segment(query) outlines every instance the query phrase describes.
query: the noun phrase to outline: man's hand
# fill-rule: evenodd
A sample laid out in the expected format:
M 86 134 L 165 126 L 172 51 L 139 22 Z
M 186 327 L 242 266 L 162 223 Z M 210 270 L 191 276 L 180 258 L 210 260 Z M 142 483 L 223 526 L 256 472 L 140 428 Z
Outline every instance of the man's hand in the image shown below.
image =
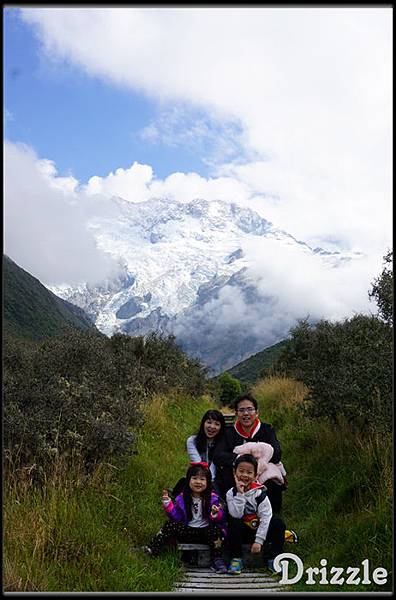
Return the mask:
M 262 545 L 256 542 L 254 542 L 251 547 L 251 553 L 255 554 L 259 554 L 261 552 L 262 546 Z

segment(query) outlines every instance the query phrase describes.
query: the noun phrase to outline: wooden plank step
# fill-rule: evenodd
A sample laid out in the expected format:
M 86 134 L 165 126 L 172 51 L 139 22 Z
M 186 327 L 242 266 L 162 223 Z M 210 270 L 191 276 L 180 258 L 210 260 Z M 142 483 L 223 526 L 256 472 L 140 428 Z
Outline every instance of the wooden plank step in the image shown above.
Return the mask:
M 193 543 L 195 544 L 187 543 L 178 543 L 177 546 L 178 550 L 185 551 L 200 551 L 207 552 L 209 555 L 209 545 L 207 544 L 201 544 Z M 242 551 L 251 553 L 250 552 L 251 545 L 247 544 L 242 544 Z
M 229 575 L 227 579 L 222 580 L 202 581 L 194 581 L 188 580 L 175 582 L 175 587 L 179 588 L 190 587 L 196 587 L 202 589 L 241 589 L 239 588 L 248 589 L 264 589 L 276 587 L 281 588 L 283 587 L 274 581 L 270 582 L 251 581 L 247 580 L 237 581 L 235 576 Z
M 253 573 L 244 571 L 243 570 L 241 574 L 237 575 L 221 574 L 213 572 L 208 572 L 207 570 L 204 572 L 189 571 L 186 574 L 189 580 L 195 580 L 193 579 L 204 581 L 207 579 L 211 579 L 215 578 L 217 580 L 224 578 L 228 581 L 231 577 L 236 580 L 237 578 L 241 580 L 246 579 L 250 581 L 260 581 L 273 582 L 274 580 L 271 576 L 259 573 Z
M 175 582 L 173 591 L 177 593 L 193 592 L 208 593 L 215 591 L 222 593 L 244 592 L 247 594 L 262 592 L 263 593 L 274 592 L 285 592 L 288 588 L 275 577 L 260 572 L 252 571 L 243 571 L 240 575 L 220 574 L 200 568 L 187 568 L 183 580 Z
M 236 595 L 240 596 L 241 594 L 252 595 L 258 594 L 261 595 L 264 593 L 270 593 L 274 594 L 283 592 L 283 590 L 279 590 L 279 588 L 269 588 L 265 590 L 259 589 L 258 590 L 252 589 L 247 589 L 243 590 L 239 589 L 237 590 L 227 589 L 225 594 L 231 596 Z M 185 593 L 190 594 L 197 593 L 201 595 L 208 595 L 213 596 L 213 590 L 204 590 L 197 588 L 179 588 L 173 590 L 172 593 Z
M 183 594 L 181 593 L 190 594 L 197 593 L 203 596 L 206 594 L 213 596 L 213 592 L 210 590 L 201 590 L 197 588 L 183 588 L 181 589 L 173 590 L 173 594 Z M 227 590 L 227 595 L 233 596 L 236 595 L 240 597 L 241 593 L 245 595 L 258 594 L 262 595 L 264 590 L 251 590 L 247 589 L 233 590 Z M 272 589 L 265 590 L 264 594 L 265 593 L 273 593 L 271 594 L 282 593 L 276 588 L 272 588 Z

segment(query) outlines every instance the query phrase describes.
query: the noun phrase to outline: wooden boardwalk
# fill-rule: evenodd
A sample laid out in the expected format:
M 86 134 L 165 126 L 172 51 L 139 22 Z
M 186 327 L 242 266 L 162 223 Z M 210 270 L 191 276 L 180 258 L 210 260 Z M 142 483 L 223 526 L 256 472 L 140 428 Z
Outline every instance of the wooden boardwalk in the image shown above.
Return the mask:
M 260 572 L 248 570 L 243 570 L 240 575 L 218 574 L 207 568 L 199 567 L 188 567 L 185 567 L 184 576 L 182 580 L 176 582 L 172 593 L 188 593 L 211 594 L 216 593 L 229 595 L 236 594 L 255 594 L 272 593 L 276 592 L 281 593 L 288 590 L 287 586 L 279 583 L 279 578 Z
M 244 568 L 240 575 L 226 574 L 218 574 L 211 570 L 210 566 L 208 546 L 203 544 L 178 544 L 178 549 L 184 553 L 189 552 L 195 552 L 195 565 L 184 564 L 184 573 L 182 578 L 174 584 L 173 593 L 224 594 L 228 595 L 237 594 L 280 593 L 288 591 L 288 587 L 280 583 L 280 577 L 266 572 L 262 569 L 258 570 L 262 565 L 261 555 L 252 555 L 248 550 L 250 546 L 243 546 L 243 554 Z

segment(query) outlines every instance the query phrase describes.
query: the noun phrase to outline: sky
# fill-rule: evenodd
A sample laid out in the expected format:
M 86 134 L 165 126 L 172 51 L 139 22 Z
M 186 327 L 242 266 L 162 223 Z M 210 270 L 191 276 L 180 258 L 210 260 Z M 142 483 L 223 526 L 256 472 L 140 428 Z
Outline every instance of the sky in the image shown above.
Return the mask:
M 4 250 L 14 261 L 47 284 L 100 279 L 117 269 L 110 258 L 97 248 L 84 225 L 98 207 L 95 198 L 117 195 L 136 203 L 157 196 L 183 201 L 199 197 L 209 200 L 223 199 L 251 207 L 276 226 L 308 244 L 345 252 L 361 252 L 364 258 L 333 286 L 336 294 L 347 280 L 357 293 L 346 292 L 346 312 L 353 312 L 357 297 L 382 270 L 382 258 L 392 245 L 392 10 L 391 6 L 337 7 L 94 7 L 59 6 L 47 7 L 27 6 L 3 8 L 4 46 Z M 256 257 L 258 273 L 266 270 L 274 257 Z

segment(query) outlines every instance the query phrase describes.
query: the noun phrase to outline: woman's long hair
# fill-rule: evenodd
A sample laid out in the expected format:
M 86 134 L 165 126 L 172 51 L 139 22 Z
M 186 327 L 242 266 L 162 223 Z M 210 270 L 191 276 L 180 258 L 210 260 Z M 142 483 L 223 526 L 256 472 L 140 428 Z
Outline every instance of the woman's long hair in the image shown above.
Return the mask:
M 213 449 L 224 434 L 225 428 L 226 427 L 224 415 L 219 411 L 214 409 L 210 409 L 203 415 L 198 432 L 195 439 L 195 444 L 197 449 L 200 454 L 204 453 L 207 447 L 207 439 L 204 428 L 204 422 L 210 419 L 220 422 L 221 427 L 218 433 L 215 437 L 213 441 L 214 441 Z M 210 462 L 212 457 L 209 457 Z
M 203 474 L 205 477 L 207 482 L 207 486 L 205 490 L 202 494 L 202 512 L 203 516 L 209 516 L 210 510 L 210 503 L 212 487 L 212 478 L 210 470 L 199 465 L 192 465 L 188 470 L 186 474 L 186 479 L 183 490 L 183 498 L 189 522 L 193 517 L 192 512 L 192 491 L 190 487 L 190 481 L 192 476 L 199 474 Z

